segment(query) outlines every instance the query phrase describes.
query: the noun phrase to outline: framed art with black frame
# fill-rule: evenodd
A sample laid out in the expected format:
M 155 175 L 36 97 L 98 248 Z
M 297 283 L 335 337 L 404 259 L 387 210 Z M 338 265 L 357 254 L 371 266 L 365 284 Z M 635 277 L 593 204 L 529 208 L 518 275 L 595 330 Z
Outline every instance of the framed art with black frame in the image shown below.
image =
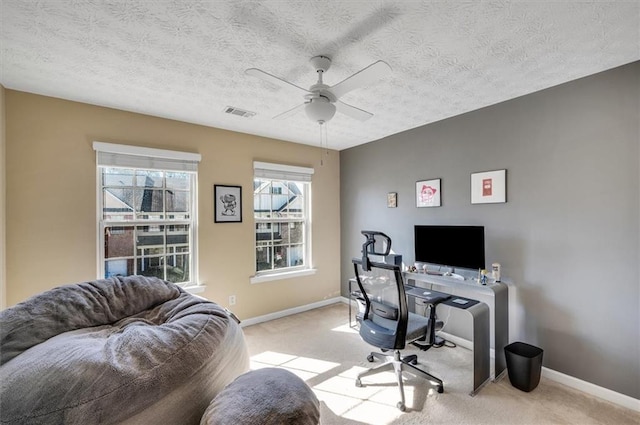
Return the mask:
M 242 186 L 224 185 L 215 184 L 214 187 L 214 222 L 217 223 L 242 222 Z

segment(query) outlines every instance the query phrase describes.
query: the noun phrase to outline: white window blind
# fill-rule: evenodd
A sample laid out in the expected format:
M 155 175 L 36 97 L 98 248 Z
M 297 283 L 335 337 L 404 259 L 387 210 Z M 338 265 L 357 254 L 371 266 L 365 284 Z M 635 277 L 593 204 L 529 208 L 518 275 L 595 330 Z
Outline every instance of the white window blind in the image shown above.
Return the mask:
M 254 161 L 254 178 L 262 178 L 282 180 L 306 182 L 310 182 L 311 178 L 314 173 L 314 169 L 306 167 L 294 166 L 270 163 Z
M 201 158 L 201 154 L 158 149 L 98 142 L 93 142 L 93 148 L 97 154 L 97 166 L 163 170 L 185 172 L 196 172 Z

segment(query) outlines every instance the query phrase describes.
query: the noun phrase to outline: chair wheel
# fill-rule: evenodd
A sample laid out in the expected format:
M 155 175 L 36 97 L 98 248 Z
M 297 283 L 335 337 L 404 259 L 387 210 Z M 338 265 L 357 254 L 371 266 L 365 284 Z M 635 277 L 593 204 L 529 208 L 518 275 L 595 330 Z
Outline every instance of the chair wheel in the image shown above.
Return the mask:
M 439 387 L 438 385 L 437 392 L 439 393 L 443 393 L 444 391 L 444 389 L 442 385 L 440 385 Z
M 374 356 L 370 354 L 370 355 L 367 356 L 367 360 L 370 362 L 374 362 Z
M 356 387 L 362 387 L 362 384 L 360 379 L 356 379 L 355 384 Z
M 406 407 L 404 403 L 400 402 L 397 403 L 397 407 L 400 411 L 404 412 L 406 409 Z

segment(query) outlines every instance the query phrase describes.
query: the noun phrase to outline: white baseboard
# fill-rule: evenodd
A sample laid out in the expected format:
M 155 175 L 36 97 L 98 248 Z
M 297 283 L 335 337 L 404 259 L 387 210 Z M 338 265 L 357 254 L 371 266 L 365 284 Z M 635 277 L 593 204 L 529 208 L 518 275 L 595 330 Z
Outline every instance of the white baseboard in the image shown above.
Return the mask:
M 559 372 L 542 366 L 542 376 L 554 381 L 594 396 L 638 412 L 640 412 L 640 400 L 599 386 Z
M 551 380 L 613 403 L 635 411 L 640 412 L 640 400 L 631 397 L 593 384 L 548 368 L 542 366 L 542 376 Z M 440 331 L 439 335 L 459 346 L 472 350 L 472 342 L 468 340 Z M 490 349 L 490 354 L 491 358 L 495 358 L 495 353 L 494 349 Z
M 261 316 L 256 317 L 243 320 L 240 322 L 241 327 L 245 327 L 281 318 L 291 315 L 300 313 L 340 302 L 342 297 L 336 297 L 334 298 L 328 299 L 313 303 L 280 311 Z
M 629 409 L 640 412 L 640 400 L 625 395 L 556 371 L 542 366 L 542 376 L 551 380 Z M 241 321 L 242 327 L 256 324 L 280 318 L 340 302 L 349 304 L 349 298 L 341 296 L 314 303 L 277 312 Z M 467 340 L 445 332 L 440 332 L 439 335 L 461 347 L 472 350 L 472 341 Z M 490 349 L 490 354 L 491 358 L 495 358 L 495 353 L 494 349 Z

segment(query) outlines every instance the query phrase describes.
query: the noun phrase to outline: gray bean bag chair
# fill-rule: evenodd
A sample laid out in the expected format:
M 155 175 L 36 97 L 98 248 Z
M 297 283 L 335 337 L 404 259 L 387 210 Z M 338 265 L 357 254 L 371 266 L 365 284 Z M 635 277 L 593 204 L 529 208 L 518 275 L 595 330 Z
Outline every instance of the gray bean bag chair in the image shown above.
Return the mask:
M 155 278 L 132 276 L 62 286 L 33 297 L 0 313 L 0 424 L 198 424 L 208 405 L 225 386 L 248 369 L 248 353 L 241 329 L 222 307 L 187 293 L 175 285 Z

